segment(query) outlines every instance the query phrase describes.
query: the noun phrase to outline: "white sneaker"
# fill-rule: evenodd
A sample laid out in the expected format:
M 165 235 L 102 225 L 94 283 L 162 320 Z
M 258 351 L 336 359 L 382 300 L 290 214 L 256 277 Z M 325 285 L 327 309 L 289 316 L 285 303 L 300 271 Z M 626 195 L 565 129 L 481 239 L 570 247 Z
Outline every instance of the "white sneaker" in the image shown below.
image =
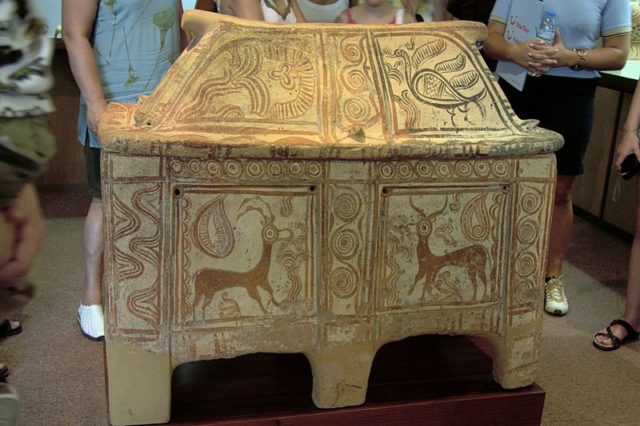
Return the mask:
M 19 398 L 17 393 L 14 388 L 6 383 L 0 383 L 0 426 L 14 426 L 16 425 L 19 409 Z
M 104 339 L 104 317 L 101 305 L 85 305 L 81 304 L 78 309 L 78 322 L 84 336 L 91 340 L 100 341 Z
M 553 315 L 562 316 L 568 312 L 568 303 L 564 289 L 564 285 L 560 278 L 561 277 L 552 277 L 545 284 L 545 303 L 544 307 L 545 311 Z

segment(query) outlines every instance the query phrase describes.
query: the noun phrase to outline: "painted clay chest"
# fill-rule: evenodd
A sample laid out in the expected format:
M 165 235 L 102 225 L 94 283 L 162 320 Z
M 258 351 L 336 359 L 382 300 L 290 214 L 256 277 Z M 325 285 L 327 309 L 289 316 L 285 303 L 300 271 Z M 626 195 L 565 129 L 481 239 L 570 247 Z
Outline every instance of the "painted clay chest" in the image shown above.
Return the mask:
M 105 217 L 106 344 L 111 421 L 115 424 L 169 421 L 171 374 L 175 367 L 187 361 L 233 357 L 254 352 L 305 353 L 313 372 L 313 400 L 318 407 L 338 407 L 363 403 L 371 361 L 381 345 L 415 335 L 433 333 L 479 335 L 490 341 L 494 352 L 494 376 L 503 387 L 512 388 L 531 384 L 538 364 L 541 325 L 542 285 L 555 174 L 554 151 L 561 146 L 562 137 L 516 117 L 477 50 L 476 43 L 487 35 L 485 26 L 464 22 L 391 26 L 317 25 L 275 26 L 199 12 L 187 12 L 184 25 L 196 37 L 151 95 L 135 105 L 110 104 L 100 127 Z

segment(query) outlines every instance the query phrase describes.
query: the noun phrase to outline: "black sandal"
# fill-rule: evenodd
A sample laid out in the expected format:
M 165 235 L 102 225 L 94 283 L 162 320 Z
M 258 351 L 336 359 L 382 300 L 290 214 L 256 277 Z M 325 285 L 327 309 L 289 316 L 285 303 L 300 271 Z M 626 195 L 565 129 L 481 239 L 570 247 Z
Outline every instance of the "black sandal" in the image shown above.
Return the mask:
M 597 348 L 603 351 L 611 351 L 619 349 L 623 344 L 639 339 L 640 333 L 633 328 L 629 323 L 621 319 L 613 320 L 607 328 L 606 326 L 606 332 L 599 332 L 595 334 L 593 341 L 593 345 Z M 615 326 L 616 324 L 624 328 L 626 332 L 626 336 L 621 339 L 612 333 L 611 327 Z M 602 336 L 611 340 L 612 345 L 604 345 L 596 340 L 597 336 Z
M 4 338 L 18 334 L 22 332 L 23 330 L 21 323 L 19 321 L 13 320 L 4 319 L 0 324 L 0 338 Z M 12 322 L 16 322 L 18 325 L 15 327 L 12 326 Z

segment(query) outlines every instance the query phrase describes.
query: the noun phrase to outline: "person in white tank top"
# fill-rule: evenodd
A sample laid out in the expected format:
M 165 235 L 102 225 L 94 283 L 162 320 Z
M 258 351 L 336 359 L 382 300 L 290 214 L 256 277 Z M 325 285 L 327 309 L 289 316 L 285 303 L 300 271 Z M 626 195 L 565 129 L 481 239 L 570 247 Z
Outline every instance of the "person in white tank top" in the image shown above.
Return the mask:
M 297 0 L 299 7 L 307 22 L 326 23 L 331 23 L 335 22 L 339 15 L 350 6 L 349 0 Z
M 297 4 L 296 0 L 217 0 L 217 9 L 219 13 L 246 19 L 260 20 L 273 23 L 286 23 L 305 22 L 305 19 Z M 195 7 L 202 10 L 215 10 L 214 0 L 197 0 Z

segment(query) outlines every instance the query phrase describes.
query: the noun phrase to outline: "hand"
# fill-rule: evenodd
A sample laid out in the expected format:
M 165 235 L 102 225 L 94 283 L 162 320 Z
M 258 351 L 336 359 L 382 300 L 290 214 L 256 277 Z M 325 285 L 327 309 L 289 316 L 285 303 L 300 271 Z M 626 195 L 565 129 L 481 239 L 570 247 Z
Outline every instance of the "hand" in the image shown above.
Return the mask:
M 531 40 L 529 43 L 530 50 L 527 55 L 529 59 L 528 68 L 529 72 L 537 76 L 547 72 L 553 67 L 561 65 L 559 59 L 561 51 L 566 51 L 559 30 L 556 30 L 555 40 L 553 45 L 536 40 Z
M 632 153 L 636 155 L 636 157 L 640 162 L 640 140 L 637 134 L 637 130 L 631 129 L 625 129 L 622 136 L 621 140 L 616 150 L 614 161 L 615 166 L 621 171 L 621 165 L 624 160 L 628 155 Z
M 12 205 L 1 211 L 2 219 L 14 228 L 14 237 L 12 254 L 8 261 L 0 264 L 0 283 L 8 282 L 25 276 L 28 272 L 35 257 L 42 247 L 46 231 L 45 222 L 40 207 L 37 194 L 33 185 L 29 183 L 21 192 Z
M 88 105 L 87 116 L 88 124 L 89 128 L 92 132 L 97 134 L 99 123 L 102 116 L 106 108 L 106 101 L 102 100 L 102 101 L 98 102 L 94 105 Z
M 519 65 L 528 70 L 529 74 L 534 76 L 538 76 L 548 71 L 552 65 L 556 63 L 556 59 L 552 57 L 557 51 L 556 47 L 534 39 L 515 44 L 509 46 L 508 58 Z

